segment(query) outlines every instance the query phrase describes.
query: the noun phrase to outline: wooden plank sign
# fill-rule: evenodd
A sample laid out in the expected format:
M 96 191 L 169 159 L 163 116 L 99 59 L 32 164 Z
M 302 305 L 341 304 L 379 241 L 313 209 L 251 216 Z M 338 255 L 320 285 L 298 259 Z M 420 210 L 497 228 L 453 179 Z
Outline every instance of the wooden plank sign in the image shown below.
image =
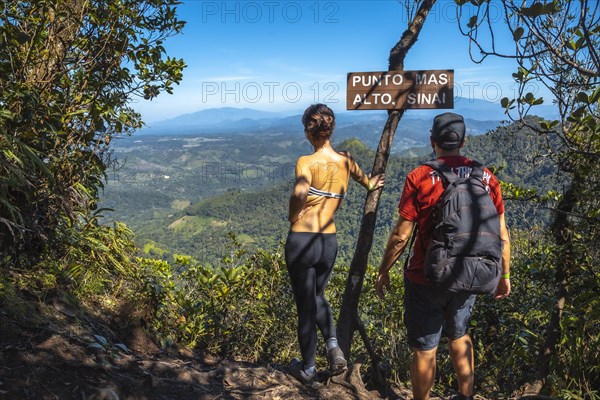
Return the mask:
M 347 74 L 347 110 L 378 110 L 401 109 L 454 109 L 453 89 L 454 85 L 454 70 L 423 70 L 421 71 L 394 71 L 372 72 L 353 72 Z

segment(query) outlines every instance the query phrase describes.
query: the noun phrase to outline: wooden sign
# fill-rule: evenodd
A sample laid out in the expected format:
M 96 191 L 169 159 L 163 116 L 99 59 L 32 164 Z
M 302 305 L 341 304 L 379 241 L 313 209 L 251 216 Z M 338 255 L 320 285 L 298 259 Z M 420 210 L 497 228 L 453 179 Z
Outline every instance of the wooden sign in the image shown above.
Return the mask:
M 378 110 L 401 109 L 454 109 L 453 89 L 454 85 L 454 70 L 424 70 L 422 71 L 394 71 L 372 72 L 355 72 L 347 74 L 347 110 Z

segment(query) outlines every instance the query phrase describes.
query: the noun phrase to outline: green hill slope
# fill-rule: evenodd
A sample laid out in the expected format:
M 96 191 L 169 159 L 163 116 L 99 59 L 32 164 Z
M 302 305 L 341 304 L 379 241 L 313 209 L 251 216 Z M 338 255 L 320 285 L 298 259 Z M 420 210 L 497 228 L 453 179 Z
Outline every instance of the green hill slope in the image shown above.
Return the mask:
M 189 254 L 200 262 L 214 264 L 235 250 L 231 242 L 224 239 L 232 231 L 244 249 L 252 253 L 256 248 L 273 249 L 286 237 L 288 226 L 286 218 L 289 195 L 293 184 L 293 175 L 278 183 L 262 186 L 257 191 L 250 188 L 231 189 L 221 194 L 195 203 L 181 211 L 174 212 L 168 217 L 147 221 L 138 221 L 137 238 L 140 245 L 155 241 L 157 247 L 168 250 L 162 257 L 170 257 L 170 253 Z M 496 169 L 498 178 L 515 185 L 546 191 L 557 185 L 551 165 L 542 158 L 536 163 L 535 159 L 536 149 L 541 147 L 541 138 L 527 130 L 519 130 L 517 126 L 512 125 L 481 136 L 470 136 L 463 153 L 467 156 L 477 159 L 487 165 Z M 407 172 L 432 156 L 431 152 L 424 148 L 414 150 L 420 157 L 391 156 L 387 171 L 387 183 L 381 198 L 371 262 L 376 263 L 380 258 L 390 228 L 397 216 L 396 208 Z M 342 263 L 349 263 L 353 254 L 366 192 L 357 183 L 351 183 L 347 198 L 335 217 L 340 246 L 338 260 Z M 527 228 L 537 224 L 543 224 L 548 218 L 545 211 L 519 201 L 512 201 L 507 193 L 507 218 L 509 226 Z M 338 145 L 337 149 L 349 151 L 366 172 L 370 170 L 375 152 L 356 139 L 349 139 Z

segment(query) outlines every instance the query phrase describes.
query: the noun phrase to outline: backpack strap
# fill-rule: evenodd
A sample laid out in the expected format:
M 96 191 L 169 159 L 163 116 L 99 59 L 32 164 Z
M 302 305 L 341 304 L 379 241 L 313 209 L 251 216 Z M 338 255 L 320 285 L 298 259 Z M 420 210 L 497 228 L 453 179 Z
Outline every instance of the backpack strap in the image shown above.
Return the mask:
M 473 160 L 472 165 L 472 169 L 470 177 L 476 178 L 477 179 L 483 181 L 483 175 L 484 169 L 483 165 L 479 162 L 475 160 Z
M 432 168 L 450 185 L 460 178 L 450 169 L 445 165 L 436 160 L 431 160 L 423 164 Z M 476 160 L 472 160 L 472 170 L 470 176 L 471 178 L 475 178 L 481 181 L 483 180 L 483 176 L 484 168 L 482 164 Z
M 404 264 L 403 270 L 406 270 L 408 266 L 409 261 L 411 257 L 411 253 L 413 245 L 418 234 L 419 234 L 418 230 L 418 226 L 415 224 L 408 246 L 405 250 L 404 253 L 407 255 Z
M 432 168 L 450 185 L 455 182 L 459 178 L 456 174 L 445 165 L 436 160 L 432 160 L 423 164 Z

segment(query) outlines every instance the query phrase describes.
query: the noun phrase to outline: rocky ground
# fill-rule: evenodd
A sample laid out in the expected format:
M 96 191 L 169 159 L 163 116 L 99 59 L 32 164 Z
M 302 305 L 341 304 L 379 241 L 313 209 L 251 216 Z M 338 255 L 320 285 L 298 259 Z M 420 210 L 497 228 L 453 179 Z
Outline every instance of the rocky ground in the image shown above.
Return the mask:
M 352 364 L 347 373 L 336 377 L 329 377 L 326 373 L 320 374 L 321 387 L 317 389 L 306 388 L 290 375 L 286 366 L 274 365 L 259 365 L 236 360 L 219 359 L 198 354 L 186 349 L 160 350 L 138 322 L 127 313 L 120 316 L 116 314 L 107 319 L 102 307 L 94 308 L 74 307 L 59 297 L 50 295 L 45 298 L 0 297 L 0 399 L 39 400 L 53 399 L 104 400 L 166 400 L 309 399 L 340 400 L 411 399 L 410 391 L 394 386 L 383 391 L 369 390 L 362 381 L 360 364 Z M 525 396 L 531 400 L 543 396 Z M 477 395 L 476 400 L 486 400 Z M 431 397 L 439 400 L 443 397 Z
M 147 400 L 286 399 L 409 399 L 407 390 L 395 389 L 385 395 L 365 388 L 360 375 L 360 364 L 353 364 L 345 375 L 330 378 L 325 374 L 320 375 L 321 387 L 315 390 L 301 384 L 288 373 L 287 367 L 276 365 L 258 365 L 239 361 L 218 359 L 199 355 L 185 349 L 160 350 L 139 324 L 114 320 L 108 321 L 101 315 L 95 316 L 58 298 L 44 298 L 10 303 L 7 299 L 0 299 L 0 399 L 16 399 Z

